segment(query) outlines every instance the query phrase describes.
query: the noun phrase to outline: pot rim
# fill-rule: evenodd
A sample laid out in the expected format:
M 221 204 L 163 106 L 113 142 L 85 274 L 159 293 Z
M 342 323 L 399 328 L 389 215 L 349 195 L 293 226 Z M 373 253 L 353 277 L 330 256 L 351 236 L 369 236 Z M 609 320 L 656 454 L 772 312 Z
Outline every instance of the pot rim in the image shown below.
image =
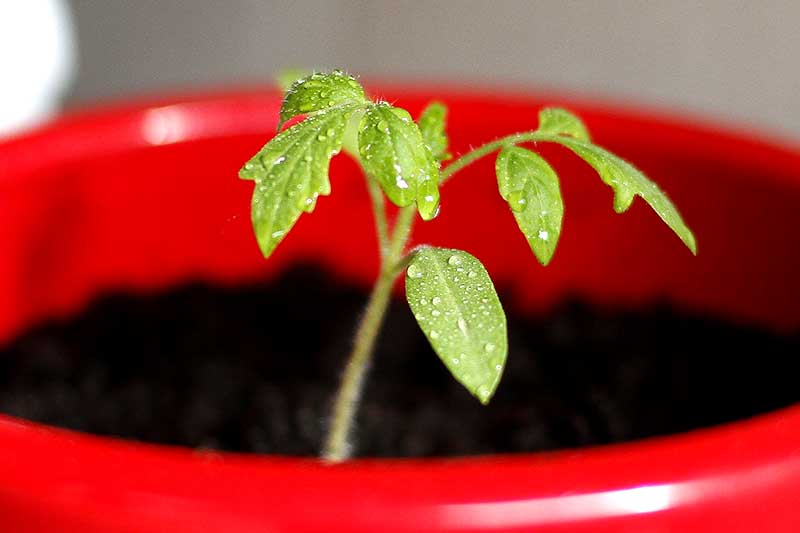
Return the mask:
M 432 511 L 449 530 L 468 529 L 477 523 L 491 529 L 510 530 L 516 527 L 654 513 L 680 507 L 690 509 L 701 500 L 722 506 L 738 495 L 736 486 L 752 492 L 797 490 L 800 477 L 800 404 L 717 427 L 626 443 L 544 453 L 432 459 L 359 459 L 335 466 L 313 459 L 206 452 L 86 435 L 0 415 L 0 449 L 14 453 L 0 453 L 0 498 L 29 504 L 35 500 L 26 487 L 38 493 L 45 487 L 53 491 L 52 505 L 59 506 L 76 497 L 64 488 L 71 483 L 86 495 L 98 496 L 98 487 L 112 487 L 138 502 L 145 495 L 171 494 L 182 505 L 192 500 L 191 508 L 211 523 L 244 512 L 248 520 L 270 520 L 266 507 L 279 504 L 306 524 L 341 518 L 353 519 L 367 504 L 345 509 L 329 501 L 331 494 L 344 493 L 350 502 L 363 498 L 379 516 L 402 510 L 403 516 L 383 530 L 417 529 Z M 0 180 L 14 180 L 6 170 L 21 165 L 36 167 L 41 151 L 58 147 L 64 158 L 89 157 L 92 153 L 262 131 L 265 123 L 273 123 L 281 99 L 276 92 L 262 89 L 200 93 L 101 106 L 67 115 L 54 122 L 0 144 Z M 783 186 L 800 188 L 800 181 L 768 170 L 788 163 L 800 167 L 800 150 L 787 142 L 758 139 L 751 134 L 672 114 L 589 101 L 536 94 L 536 101 L 551 100 L 622 120 L 655 125 L 681 137 L 687 150 L 717 151 L 731 161 L 756 159 L 770 179 L 780 179 Z M 530 102 L 530 94 L 450 91 L 446 98 Z M 189 118 L 180 134 L 147 130 L 148 122 L 158 121 L 159 113 L 178 113 Z M 401 90 L 416 96 L 429 93 L 423 89 L 384 85 L 380 91 L 395 95 Z M 97 508 L 126 506 L 119 494 L 98 499 Z M 353 531 L 377 527 L 363 512 Z M 276 485 L 308 492 L 301 498 L 275 489 Z M 310 505 L 316 506 L 320 515 L 312 519 L 302 513 Z M 566 514 L 564 505 L 583 508 L 580 515 Z M 191 120 L 200 111 L 219 120 Z M 204 487 L 188 487 L 193 479 L 205 479 Z M 109 141 L 104 132 L 113 130 L 115 140 Z M 244 486 L 236 486 L 235 479 L 248 479 Z M 214 502 L 214 512 L 204 508 Z M 701 136 L 703 147 L 695 146 Z

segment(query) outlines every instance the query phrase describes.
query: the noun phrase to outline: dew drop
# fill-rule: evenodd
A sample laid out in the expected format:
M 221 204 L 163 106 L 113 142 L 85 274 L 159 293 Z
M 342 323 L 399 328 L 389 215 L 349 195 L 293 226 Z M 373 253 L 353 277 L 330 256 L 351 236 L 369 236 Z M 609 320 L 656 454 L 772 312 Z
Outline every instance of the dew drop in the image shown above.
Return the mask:
M 321 142 L 321 141 L 325 141 L 327 137 L 324 133 L 320 133 L 317 137 L 317 140 Z
M 410 278 L 414 279 L 418 279 L 423 277 L 423 272 L 418 266 L 411 264 L 407 269 L 407 276 Z
M 452 362 L 455 365 L 459 365 L 460 361 L 460 359 L 458 358 L 454 358 L 453 357 Z
M 436 330 L 432 330 L 430 333 L 430 337 L 434 340 L 439 338 L 439 334 Z
M 462 318 L 457 319 L 457 325 L 460 331 L 465 335 L 467 335 L 468 331 L 467 329 L 467 325 L 466 321 Z
M 280 237 L 286 232 L 283 230 L 279 230 L 271 233 L 271 238 L 275 239 Z
M 474 278 L 477 277 L 477 273 L 475 271 L 471 271 L 468 273 L 468 277 L 470 278 Z M 482 288 L 478 287 L 478 291 L 479 290 Z
M 422 305 L 424 306 L 428 304 L 428 300 L 424 298 L 423 298 L 419 300 L 420 305 Z
M 496 347 L 495 344 L 491 343 L 486 343 L 484 346 L 484 350 L 488 353 L 490 353 L 494 351 Z
M 431 315 L 435 317 L 437 317 L 441 315 L 441 313 L 439 310 L 435 309 L 431 311 Z
M 380 120 L 377 125 L 377 128 L 382 131 L 384 131 L 388 130 L 389 125 L 388 124 L 385 120 Z
M 448 260 L 448 264 L 455 266 L 461 264 L 462 261 L 460 257 L 456 255 L 451 255 Z
M 304 156 L 304 161 L 307 162 L 311 162 L 313 158 L 312 157 L 309 153 L 308 155 Z
M 251 170 L 254 168 L 254 164 L 251 162 L 247 162 L 244 167 L 247 170 Z
M 431 300 L 433 305 L 439 305 L 441 302 L 441 298 L 437 296 Z
M 286 160 L 286 157 L 284 156 L 280 156 L 273 161 L 273 165 L 278 165 L 282 163 Z
M 523 191 L 514 191 L 508 195 L 508 202 L 512 210 L 516 211 L 520 211 L 524 210 L 527 204 L 527 200 Z
M 538 238 L 542 240 L 548 240 L 549 236 L 549 235 L 548 231 L 544 230 L 539 230 L 538 234 Z

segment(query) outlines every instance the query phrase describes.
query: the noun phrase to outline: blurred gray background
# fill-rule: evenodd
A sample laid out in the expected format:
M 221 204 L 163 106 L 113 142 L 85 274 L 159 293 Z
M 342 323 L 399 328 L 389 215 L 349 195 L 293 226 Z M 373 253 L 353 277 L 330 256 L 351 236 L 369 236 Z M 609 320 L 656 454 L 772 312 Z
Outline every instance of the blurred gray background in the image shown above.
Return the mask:
M 68 104 L 75 108 L 95 101 L 163 90 L 269 81 L 274 73 L 285 66 L 316 68 L 338 67 L 373 78 L 433 80 L 565 90 L 582 95 L 650 105 L 669 110 L 686 110 L 699 116 L 751 127 L 775 135 L 800 141 L 800 1 L 756 1 L 710 0 L 703 2 L 627 0 L 455 0 L 421 1 L 314 0 L 277 1 L 255 0 L 68 0 L 77 30 L 79 70 L 68 95 Z

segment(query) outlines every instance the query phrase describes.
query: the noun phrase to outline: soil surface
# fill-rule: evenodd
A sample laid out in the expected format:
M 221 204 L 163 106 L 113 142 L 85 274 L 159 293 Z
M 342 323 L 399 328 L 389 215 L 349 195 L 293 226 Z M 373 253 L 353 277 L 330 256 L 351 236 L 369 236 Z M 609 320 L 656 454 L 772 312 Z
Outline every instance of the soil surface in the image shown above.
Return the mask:
M 154 442 L 236 451 L 306 455 L 318 454 L 328 409 L 365 295 L 353 288 L 337 286 L 313 267 L 291 271 L 275 284 L 228 288 L 192 285 L 155 295 L 111 295 L 94 302 L 86 312 L 68 321 L 42 325 L 0 350 L 0 412 L 77 430 Z M 358 420 L 357 453 L 361 456 L 432 456 L 544 450 L 623 441 L 689 430 L 755 415 L 799 400 L 800 336 L 784 337 L 675 312 L 664 306 L 637 312 L 591 308 L 573 301 L 543 316 L 530 318 L 509 317 L 509 357 L 503 379 L 492 403 L 484 408 L 451 378 L 418 329 L 404 301 L 393 304 L 379 344 Z

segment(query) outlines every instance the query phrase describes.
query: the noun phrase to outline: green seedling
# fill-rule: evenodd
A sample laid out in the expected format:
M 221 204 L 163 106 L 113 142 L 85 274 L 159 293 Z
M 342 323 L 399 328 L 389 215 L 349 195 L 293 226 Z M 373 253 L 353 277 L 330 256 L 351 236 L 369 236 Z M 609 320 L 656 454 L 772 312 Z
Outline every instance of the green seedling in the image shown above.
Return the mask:
M 554 254 L 561 232 L 564 207 L 556 171 L 529 146 L 547 141 L 565 146 L 589 164 L 614 192 L 613 208 L 618 214 L 627 210 L 636 196 L 642 197 L 692 252 L 696 253 L 695 237 L 665 193 L 631 164 L 593 143 L 586 127 L 577 116 L 559 107 L 540 110 L 538 128 L 494 140 L 451 160 L 445 128 L 446 107 L 438 102 L 431 103 L 415 122 L 407 111 L 383 101 L 372 101 L 355 78 L 339 70 L 302 77 L 290 84 L 282 102 L 278 132 L 240 171 L 240 178 L 256 181 L 252 199 L 252 224 L 263 256 L 268 257 L 289 232 L 303 212 L 312 212 L 320 195 L 330 195 L 329 160 L 343 149 L 361 165 L 371 198 L 382 265 L 359 326 L 333 407 L 323 458 L 338 462 L 351 456 L 349 438 L 368 363 L 397 278 L 404 272 L 407 301 L 430 345 L 454 377 L 484 405 L 490 401 L 501 379 L 507 356 L 506 317 L 490 277 L 479 260 L 463 250 L 420 246 L 409 251 L 405 249 L 416 213 L 426 222 L 439 213 L 440 188 L 458 172 L 480 158 L 499 151 L 496 161 L 497 187 L 539 263 L 547 266 Z M 391 229 L 385 210 L 386 199 L 400 208 Z M 284 123 L 300 115 L 306 118 L 283 130 Z

